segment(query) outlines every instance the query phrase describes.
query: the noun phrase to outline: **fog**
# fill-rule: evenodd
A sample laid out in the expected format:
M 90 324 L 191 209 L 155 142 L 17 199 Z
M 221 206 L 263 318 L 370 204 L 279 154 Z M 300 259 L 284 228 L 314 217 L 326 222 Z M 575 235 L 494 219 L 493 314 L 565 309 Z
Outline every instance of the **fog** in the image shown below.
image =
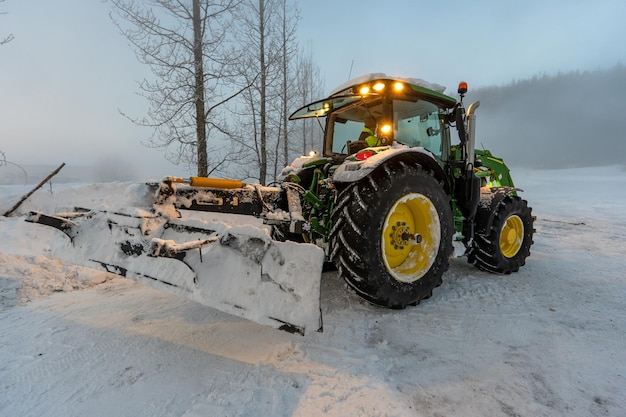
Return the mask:
M 626 66 L 619 64 L 611 69 L 588 72 L 573 72 L 548 76 L 538 76 L 501 87 L 482 88 L 468 94 L 466 103 L 479 99 L 481 104 L 477 112 L 477 147 L 484 147 L 496 155 L 504 158 L 508 165 L 550 169 L 625 164 L 626 147 L 625 120 L 622 112 L 626 87 Z
M 626 61 L 625 50 L 618 45 L 626 36 L 626 2 L 620 0 L 586 1 L 582 0 L 528 1 L 516 6 L 513 14 L 507 1 L 485 0 L 478 5 L 470 2 L 420 2 L 400 0 L 385 6 L 385 18 L 380 20 L 383 3 L 371 0 L 321 0 L 314 2 L 295 1 L 301 11 L 297 34 L 300 50 L 311 51 L 327 91 L 353 77 L 373 72 L 420 78 L 447 86 L 452 95 L 459 80 L 467 80 L 471 88 L 485 87 L 470 94 L 483 100 L 478 113 L 479 142 L 512 163 L 548 167 L 613 163 L 623 151 L 617 110 L 624 82 L 603 82 L 601 73 L 587 88 L 587 78 L 559 87 L 560 78 L 549 77 L 492 89 L 514 80 L 527 80 L 535 74 L 556 74 L 560 71 L 590 71 Z M 8 0 L 0 5 L 0 39 L 11 33 L 15 38 L 0 48 L 0 94 L 0 147 L 9 162 L 21 165 L 45 165 L 53 169 L 62 162 L 68 163 L 60 175 L 74 166 L 101 166 L 92 176 L 108 179 L 125 177 L 158 178 L 164 175 L 186 176 L 195 171 L 192 167 L 172 164 L 165 159 L 164 151 L 141 145 L 150 139 L 151 130 L 136 126 L 119 114 L 119 110 L 137 119 L 146 114 L 147 102 L 137 93 L 137 81 L 153 76 L 149 68 L 140 63 L 108 16 L 112 6 L 107 2 L 71 0 L 38 0 L 22 1 Z M 25 174 L 16 166 L 0 166 L 0 179 L 11 175 L 20 184 Z M 584 94 L 589 87 L 596 99 L 589 100 Z M 131 162 L 134 172 L 128 172 L 124 159 Z M 28 178 L 40 175 L 29 171 Z
M 621 114 L 626 88 L 626 66 L 617 63 L 613 68 L 588 72 L 571 72 L 552 75 L 543 75 L 512 82 L 506 85 L 471 89 L 464 101 L 467 105 L 473 101 L 480 100 L 481 104 L 477 111 L 476 146 L 490 150 L 494 155 L 502 157 L 509 166 L 548 169 L 616 165 L 625 165 L 626 146 L 625 119 Z M 77 166 L 70 162 L 53 181 L 60 182 L 99 182 L 154 179 L 167 175 L 185 175 L 183 167 L 175 167 L 161 157 L 157 158 L 154 150 L 138 149 L 135 155 L 112 152 L 94 157 L 94 163 Z M 37 183 L 63 161 L 54 165 L 23 165 L 7 164 L 0 166 L 0 184 Z M 148 153 L 155 158 L 148 158 Z

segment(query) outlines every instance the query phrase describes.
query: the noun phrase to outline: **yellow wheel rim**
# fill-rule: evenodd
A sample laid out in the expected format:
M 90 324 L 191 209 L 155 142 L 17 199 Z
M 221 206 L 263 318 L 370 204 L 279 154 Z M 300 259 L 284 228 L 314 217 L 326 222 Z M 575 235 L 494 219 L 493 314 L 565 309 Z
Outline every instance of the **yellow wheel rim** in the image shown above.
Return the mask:
M 522 245 L 524 234 L 524 226 L 520 217 L 516 215 L 509 216 L 501 230 L 499 243 L 502 254 L 507 258 L 512 258 L 518 253 Z
M 418 280 L 427 273 L 436 258 L 440 244 L 440 222 L 436 208 L 428 197 L 418 193 L 410 193 L 397 200 L 389 211 L 383 224 L 381 240 L 382 257 L 387 270 L 393 278 L 402 283 L 410 283 Z

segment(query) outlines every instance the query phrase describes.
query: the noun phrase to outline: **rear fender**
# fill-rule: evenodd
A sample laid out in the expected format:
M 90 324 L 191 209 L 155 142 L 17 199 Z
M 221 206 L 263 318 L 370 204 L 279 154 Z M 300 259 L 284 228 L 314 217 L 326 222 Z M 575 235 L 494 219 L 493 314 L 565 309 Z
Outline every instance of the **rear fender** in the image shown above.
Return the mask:
M 409 164 L 414 165 L 419 165 L 433 172 L 436 179 L 443 183 L 445 189 L 448 194 L 450 193 L 450 186 L 444 171 L 432 154 L 427 150 L 421 147 L 415 148 L 410 148 L 403 145 L 389 147 L 373 148 L 377 153 L 364 161 L 352 160 L 347 160 L 335 169 L 332 179 L 335 184 L 340 183 L 352 183 L 360 180 L 366 177 L 379 167 L 391 160 L 403 160 Z
M 521 191 L 520 189 L 512 187 L 482 187 L 480 190 L 480 200 L 475 219 L 475 233 L 482 235 L 488 234 L 491 229 L 494 219 L 495 209 L 502 200 L 509 196 L 514 195 L 517 191 Z

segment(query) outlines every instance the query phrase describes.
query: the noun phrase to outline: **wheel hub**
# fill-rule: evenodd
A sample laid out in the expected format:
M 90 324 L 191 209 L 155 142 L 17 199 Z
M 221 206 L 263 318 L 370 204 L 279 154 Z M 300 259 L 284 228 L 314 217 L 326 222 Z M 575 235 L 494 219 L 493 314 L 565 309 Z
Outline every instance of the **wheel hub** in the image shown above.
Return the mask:
M 389 211 L 383 225 L 381 248 L 384 262 L 391 275 L 400 282 L 407 283 L 413 282 L 421 278 L 431 267 L 437 254 L 440 242 L 440 227 L 439 218 L 433 204 L 428 197 L 417 193 L 410 193 L 397 200 Z
M 397 221 L 396 224 L 391 226 L 391 232 L 389 235 L 390 239 L 390 243 L 395 250 L 403 250 L 405 246 L 407 246 L 410 244 L 419 244 L 422 240 L 422 236 L 418 233 L 414 233 L 405 221 Z
M 500 235 L 500 239 L 499 243 L 502 254 L 507 258 L 512 258 L 518 253 L 522 245 L 524 236 L 524 225 L 521 219 L 518 215 L 512 215 L 506 219 L 506 221 L 503 225 Z

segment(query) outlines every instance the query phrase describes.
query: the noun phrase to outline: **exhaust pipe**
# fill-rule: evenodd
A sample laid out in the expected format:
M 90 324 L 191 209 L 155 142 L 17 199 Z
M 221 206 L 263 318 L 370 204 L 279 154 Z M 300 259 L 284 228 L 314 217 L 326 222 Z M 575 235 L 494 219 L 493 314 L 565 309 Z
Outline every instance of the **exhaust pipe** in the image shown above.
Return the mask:
M 469 105 L 467 111 L 468 138 L 466 145 L 466 152 L 467 158 L 466 165 L 468 170 L 473 170 L 474 166 L 475 150 L 475 127 L 476 121 L 475 110 L 480 106 L 480 101 L 476 101 Z

